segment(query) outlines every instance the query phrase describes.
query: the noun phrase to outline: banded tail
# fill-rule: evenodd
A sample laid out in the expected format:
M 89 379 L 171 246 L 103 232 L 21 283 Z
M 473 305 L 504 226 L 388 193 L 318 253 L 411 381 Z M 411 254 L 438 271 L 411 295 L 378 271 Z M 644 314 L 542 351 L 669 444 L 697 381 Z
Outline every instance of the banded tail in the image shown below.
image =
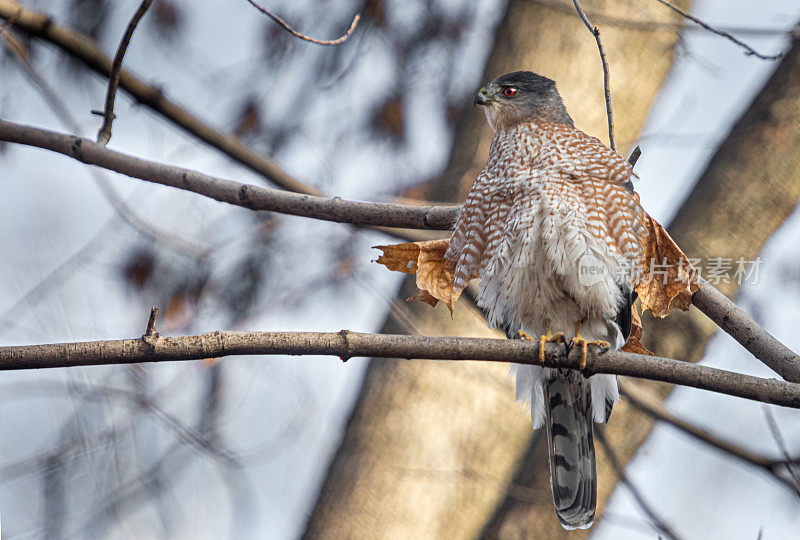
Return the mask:
M 545 423 L 547 427 L 551 487 L 556 511 L 561 524 L 568 530 L 590 528 L 595 517 L 597 479 L 592 420 L 593 420 L 592 394 L 590 381 L 577 371 L 557 370 L 548 370 L 544 383 L 544 403 L 546 414 Z

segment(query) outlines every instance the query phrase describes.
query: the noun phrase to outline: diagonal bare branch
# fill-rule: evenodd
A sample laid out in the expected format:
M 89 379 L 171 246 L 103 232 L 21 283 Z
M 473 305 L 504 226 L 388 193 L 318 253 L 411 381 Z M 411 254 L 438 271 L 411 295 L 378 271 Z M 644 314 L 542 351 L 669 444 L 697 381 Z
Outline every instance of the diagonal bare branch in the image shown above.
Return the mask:
M 619 379 L 618 383 L 620 393 L 630 405 L 654 419 L 672 426 L 693 438 L 727 454 L 745 463 L 756 467 L 768 473 L 775 479 L 793 492 L 797 492 L 797 486 L 778 472 L 789 467 L 790 462 L 782 461 L 777 461 L 755 453 L 731 441 L 723 439 L 669 412 L 661 401 L 649 395 L 641 386 L 630 380 Z
M 785 467 L 792 479 L 792 484 L 796 492 L 800 495 L 800 476 L 792 465 L 792 458 L 789 453 L 782 435 L 769 407 L 764 406 L 763 411 L 772 435 L 784 459 L 783 463 Z
M 723 294 L 707 282 L 703 281 L 700 289 L 692 296 L 692 303 L 712 320 L 718 326 L 735 339 L 758 359 L 786 380 L 794 382 L 800 382 L 800 357 L 764 329 L 751 317 Z
M 146 181 L 190 191 L 217 200 L 253 210 L 266 210 L 342 223 L 376 226 L 439 230 L 445 230 L 451 228 L 460 206 L 415 206 L 386 203 L 372 203 L 349 201 L 336 197 L 330 198 L 289 192 L 226 180 L 190 170 L 141 159 L 111 150 L 90 140 L 37 128 L 0 120 L 0 140 L 18 143 L 50 150 L 67 156 L 86 164 L 95 165 Z

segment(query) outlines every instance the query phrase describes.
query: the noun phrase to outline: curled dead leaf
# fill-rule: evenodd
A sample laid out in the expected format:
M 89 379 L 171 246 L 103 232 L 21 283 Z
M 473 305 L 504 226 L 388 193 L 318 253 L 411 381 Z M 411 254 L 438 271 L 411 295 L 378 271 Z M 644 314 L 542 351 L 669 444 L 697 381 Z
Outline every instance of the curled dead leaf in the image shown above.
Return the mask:
M 648 234 L 646 238 L 639 238 L 644 252 L 642 279 L 636 287 L 643 308 L 651 311 L 654 316 L 663 317 L 667 316 L 671 308 L 689 309 L 693 293 L 699 289 L 698 274 L 685 255 L 660 224 L 645 213 L 644 218 Z
M 625 352 L 648 355 L 654 355 L 641 342 L 643 330 L 640 314 L 636 304 L 633 304 L 630 308 L 632 312 L 632 317 L 631 332 L 627 341 L 621 350 Z
M 450 239 L 436 240 L 380 246 L 374 246 L 384 253 L 375 261 L 384 265 L 391 270 L 412 274 L 416 274 L 416 284 L 420 292 L 419 299 L 433 306 L 441 300 L 446 304 L 452 316 L 454 304 L 463 290 L 454 288 L 454 277 L 455 263 L 445 260 L 444 256 Z

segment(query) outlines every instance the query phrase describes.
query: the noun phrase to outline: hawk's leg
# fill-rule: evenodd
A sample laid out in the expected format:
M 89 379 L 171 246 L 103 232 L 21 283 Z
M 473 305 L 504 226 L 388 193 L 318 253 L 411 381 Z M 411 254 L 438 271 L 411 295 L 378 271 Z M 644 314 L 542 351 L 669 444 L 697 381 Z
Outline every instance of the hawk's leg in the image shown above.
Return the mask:
M 611 347 L 610 343 L 604 340 L 597 340 L 587 341 L 580 333 L 581 322 L 579 321 L 575 323 L 575 334 L 570 344 L 570 348 L 575 345 L 580 345 L 581 349 L 581 354 L 580 369 L 582 370 L 586 368 L 587 362 L 587 353 L 588 345 L 591 344 L 606 348 Z
M 545 344 L 549 342 L 556 343 L 562 342 L 567 343 L 562 332 L 552 334 L 548 321 L 546 335 L 539 336 L 539 363 L 543 365 L 545 357 Z M 535 341 L 535 339 L 524 331 L 519 329 L 519 336 L 527 340 Z

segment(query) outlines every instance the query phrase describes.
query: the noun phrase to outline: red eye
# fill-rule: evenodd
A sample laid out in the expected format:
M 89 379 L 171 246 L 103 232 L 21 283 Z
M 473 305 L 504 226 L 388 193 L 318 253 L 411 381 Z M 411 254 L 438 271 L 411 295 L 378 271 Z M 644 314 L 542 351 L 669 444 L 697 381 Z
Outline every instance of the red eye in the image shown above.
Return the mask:
M 509 97 L 516 95 L 517 91 L 517 89 L 513 87 L 504 87 L 502 91 L 503 95 Z

